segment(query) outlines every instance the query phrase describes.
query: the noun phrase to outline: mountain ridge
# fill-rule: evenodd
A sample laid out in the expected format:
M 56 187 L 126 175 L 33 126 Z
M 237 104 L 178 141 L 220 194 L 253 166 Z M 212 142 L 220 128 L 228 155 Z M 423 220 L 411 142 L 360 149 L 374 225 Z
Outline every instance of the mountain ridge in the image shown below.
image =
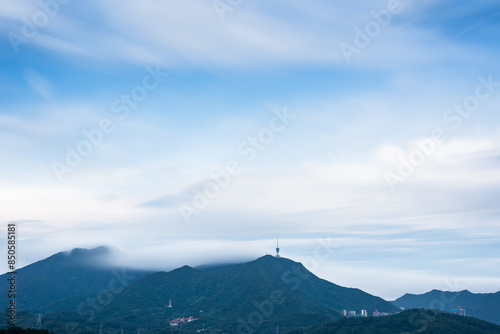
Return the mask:
M 434 289 L 424 294 L 406 294 L 391 302 L 393 305 L 407 309 L 424 308 L 426 309 L 439 310 L 451 313 L 453 304 L 465 309 L 466 315 L 471 316 L 500 325 L 500 310 L 497 309 L 500 304 L 500 291 L 495 293 L 473 293 L 468 290 L 456 291 L 454 292 Z
M 338 319 L 344 309 L 359 312 L 363 309 L 370 315 L 375 310 L 396 314 L 402 302 L 411 308 L 419 305 L 409 303 L 419 295 L 406 294 L 395 301 L 389 302 L 358 289 L 343 287 L 316 276 L 300 263 L 287 258 L 265 255 L 251 261 L 235 264 L 194 267 L 186 265 L 167 271 L 141 272 L 112 266 L 105 259 L 111 251 L 106 246 L 93 249 L 76 248 L 70 251 L 57 253 L 18 270 L 20 302 L 19 310 L 42 314 L 55 323 L 78 324 L 91 331 L 98 331 L 98 323 L 116 331 L 125 326 L 131 330 L 169 328 L 169 322 L 175 318 L 192 317 L 197 320 L 182 326 L 182 330 L 198 330 L 200 323 L 219 332 L 250 331 L 257 333 L 271 333 L 276 326 L 286 329 L 315 326 Z M 457 297 L 451 293 L 433 289 L 429 294 L 430 301 L 443 299 L 442 293 L 449 301 L 453 296 L 460 303 L 478 303 L 477 310 L 492 309 L 499 305 L 495 294 L 474 294 L 467 290 L 457 292 Z M 491 317 L 484 320 L 492 321 Z
M 383 317 L 361 318 L 344 318 L 331 322 L 308 328 L 295 329 L 286 332 L 286 334 L 328 334 L 332 333 L 353 334 L 409 334 L 413 333 L 466 334 L 500 334 L 500 326 L 478 319 L 449 314 L 438 311 L 419 309 L 405 311 L 395 315 Z
M 169 321 L 175 318 L 193 316 L 198 317 L 207 325 L 231 331 L 235 330 L 240 326 L 251 326 L 258 314 L 263 322 L 255 328 L 255 332 L 266 331 L 277 323 L 286 319 L 302 319 L 301 325 L 309 325 L 339 318 L 341 310 L 345 308 L 357 310 L 366 309 L 370 312 L 376 309 L 388 312 L 399 312 L 396 307 L 379 297 L 373 296 L 358 289 L 345 288 L 322 279 L 307 270 L 301 263 L 285 258 L 277 258 L 270 255 L 265 255 L 255 260 L 212 271 L 205 271 L 185 266 L 166 272 L 158 272 L 147 275 L 130 284 L 100 311 L 95 313 L 95 319 L 84 319 L 88 322 L 104 323 L 110 326 L 117 324 L 133 327 L 145 324 L 152 328 L 161 328 L 167 326 Z M 168 307 L 171 300 L 173 308 Z
M 70 251 L 59 252 L 39 261 L 30 264 L 16 270 L 17 292 L 17 304 L 19 310 L 37 313 L 46 313 L 56 310 L 64 305 L 69 298 L 79 300 L 90 294 L 95 293 L 108 286 L 113 279 L 122 286 L 128 284 L 132 279 L 128 281 L 122 278 L 125 269 L 128 273 L 127 279 L 134 275 L 134 279 L 148 274 L 151 272 L 113 266 L 109 262 L 110 248 L 105 246 L 101 246 L 94 249 L 76 248 Z M 7 273 L 0 275 L 0 291 L 7 291 L 7 284 L 6 277 L 10 274 Z M 0 307 L 8 305 L 7 294 L 0 294 Z

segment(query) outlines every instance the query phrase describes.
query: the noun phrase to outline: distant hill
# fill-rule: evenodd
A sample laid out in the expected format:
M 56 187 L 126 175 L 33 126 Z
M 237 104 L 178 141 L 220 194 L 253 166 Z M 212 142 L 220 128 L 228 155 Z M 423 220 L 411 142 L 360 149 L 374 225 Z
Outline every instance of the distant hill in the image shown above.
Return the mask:
M 494 293 L 474 294 L 467 290 L 456 292 L 450 292 L 438 290 L 433 290 L 422 295 L 408 294 L 405 295 L 392 302 L 395 306 L 407 309 L 415 308 L 436 309 L 448 312 L 452 312 L 452 305 L 458 305 L 465 309 L 467 316 L 472 316 L 477 318 L 495 323 L 500 325 L 500 292 Z
M 151 272 L 133 270 L 113 267 L 107 261 L 110 250 L 106 247 L 100 247 L 93 249 L 84 249 L 78 248 L 68 252 L 61 252 L 42 260 L 17 270 L 17 279 L 16 283 L 17 291 L 17 310 L 27 311 L 35 313 L 44 313 L 66 309 L 67 305 L 73 305 L 77 302 L 80 303 L 83 297 L 97 293 L 103 289 L 118 289 Z M 0 291 L 8 291 L 7 273 L 0 276 Z M 8 301 L 6 293 L 1 293 L 0 298 L 0 306 L 2 310 L 6 309 Z
M 500 326 L 474 318 L 461 316 L 435 311 L 420 309 L 416 309 L 403 312 L 396 315 L 381 317 L 355 318 L 343 318 L 339 320 L 307 329 L 298 329 L 286 332 L 288 334 L 330 334 L 334 333 L 345 334 L 408 334 L 412 333 L 427 334 L 500 334 Z
M 213 330 L 233 332 L 245 328 L 250 329 L 255 333 L 265 333 L 279 325 L 284 329 L 323 323 L 338 318 L 342 309 L 355 310 L 359 313 L 364 308 L 370 313 L 376 309 L 386 312 L 398 312 L 397 308 L 388 302 L 357 289 L 345 288 L 319 278 L 310 272 L 301 264 L 285 258 L 277 258 L 268 255 L 247 263 L 228 266 L 214 270 L 204 271 L 185 266 L 169 272 L 158 272 L 145 276 L 128 286 L 100 311 L 95 313 L 95 318 L 88 317 L 86 325 L 94 328 L 101 323 L 107 328 L 116 330 L 124 326 L 128 328 L 169 328 L 169 321 L 175 318 L 192 316 L 200 319 L 182 327 L 186 329 L 200 328 L 204 324 Z M 69 313 L 60 313 L 56 315 L 61 321 L 80 321 Z M 172 299 L 172 309 L 167 306 Z

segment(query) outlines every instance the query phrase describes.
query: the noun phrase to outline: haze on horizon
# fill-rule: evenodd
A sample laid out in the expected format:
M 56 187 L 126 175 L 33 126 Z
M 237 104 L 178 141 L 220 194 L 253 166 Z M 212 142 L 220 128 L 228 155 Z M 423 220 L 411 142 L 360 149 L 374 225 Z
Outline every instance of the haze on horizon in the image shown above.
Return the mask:
M 452 0 L 331 2 L 326 0 L 269 2 L 243 0 L 229 5 L 225 0 L 141 1 L 13 1 L 0 0 L 1 38 L 0 105 L 0 218 L 18 223 L 20 266 L 78 247 L 112 246 L 125 254 L 121 260 L 138 267 L 160 268 L 248 260 L 273 253 L 278 234 L 282 256 L 301 262 L 319 276 L 339 285 L 358 288 L 387 299 L 434 289 L 493 292 L 500 291 L 500 232 L 498 199 L 500 195 L 500 71 L 498 67 L 500 21 L 497 16 L 500 4 L 492 0 L 458 4 Z

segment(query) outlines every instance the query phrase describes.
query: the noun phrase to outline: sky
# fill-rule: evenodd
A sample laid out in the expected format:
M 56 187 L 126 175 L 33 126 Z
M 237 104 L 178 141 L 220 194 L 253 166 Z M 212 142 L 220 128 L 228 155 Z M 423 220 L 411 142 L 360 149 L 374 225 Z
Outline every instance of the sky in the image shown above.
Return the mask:
M 0 221 L 17 223 L 18 266 L 23 266 L 61 251 L 107 245 L 118 251 L 120 264 L 166 271 L 180 266 L 246 261 L 274 252 L 278 235 L 282 256 L 304 263 L 314 274 L 340 285 L 358 288 L 389 300 L 407 293 L 423 293 L 432 289 L 496 292 L 500 290 L 500 75 L 499 60 L 500 4 L 493 0 L 462 2 L 447 0 L 333 1 L 161 0 L 126 1 L 0 0 Z M 6 255 L 0 260 L 7 272 Z

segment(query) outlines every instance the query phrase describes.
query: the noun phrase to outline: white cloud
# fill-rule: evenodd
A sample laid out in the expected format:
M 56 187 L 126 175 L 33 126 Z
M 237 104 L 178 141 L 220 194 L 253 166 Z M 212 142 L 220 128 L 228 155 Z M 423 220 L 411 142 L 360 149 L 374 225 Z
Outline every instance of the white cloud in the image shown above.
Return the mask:
M 320 1 L 304 4 L 289 2 L 285 5 L 256 4 L 244 3 L 234 9 L 226 20 L 220 21 L 211 1 L 197 1 L 193 0 L 162 2 L 147 0 L 140 3 L 114 0 L 105 2 L 96 2 L 92 5 L 98 12 L 93 21 L 86 19 L 75 2 L 60 7 L 58 14 L 32 39 L 39 45 L 53 51 L 98 59 L 121 60 L 137 63 L 162 63 L 171 67 L 188 65 L 226 67 L 254 67 L 269 64 L 309 64 L 346 65 L 345 59 L 339 47 L 340 42 L 353 43 L 356 25 L 363 29 L 366 22 L 374 20 L 370 12 L 386 9 L 387 1 L 357 3 L 352 5 L 328 3 Z M 374 37 L 372 43 L 356 57 L 356 61 L 363 66 L 390 67 L 403 64 L 428 62 L 440 57 L 433 45 L 443 46 L 442 40 L 422 31 L 414 31 L 407 26 L 402 27 L 394 17 L 390 25 L 382 30 L 380 36 Z M 4 13 L 14 20 L 20 13 L 33 12 L 39 8 L 17 6 L 15 10 Z M 464 54 L 463 50 L 450 48 L 450 54 Z M 413 5 L 406 9 L 404 16 L 411 16 Z

